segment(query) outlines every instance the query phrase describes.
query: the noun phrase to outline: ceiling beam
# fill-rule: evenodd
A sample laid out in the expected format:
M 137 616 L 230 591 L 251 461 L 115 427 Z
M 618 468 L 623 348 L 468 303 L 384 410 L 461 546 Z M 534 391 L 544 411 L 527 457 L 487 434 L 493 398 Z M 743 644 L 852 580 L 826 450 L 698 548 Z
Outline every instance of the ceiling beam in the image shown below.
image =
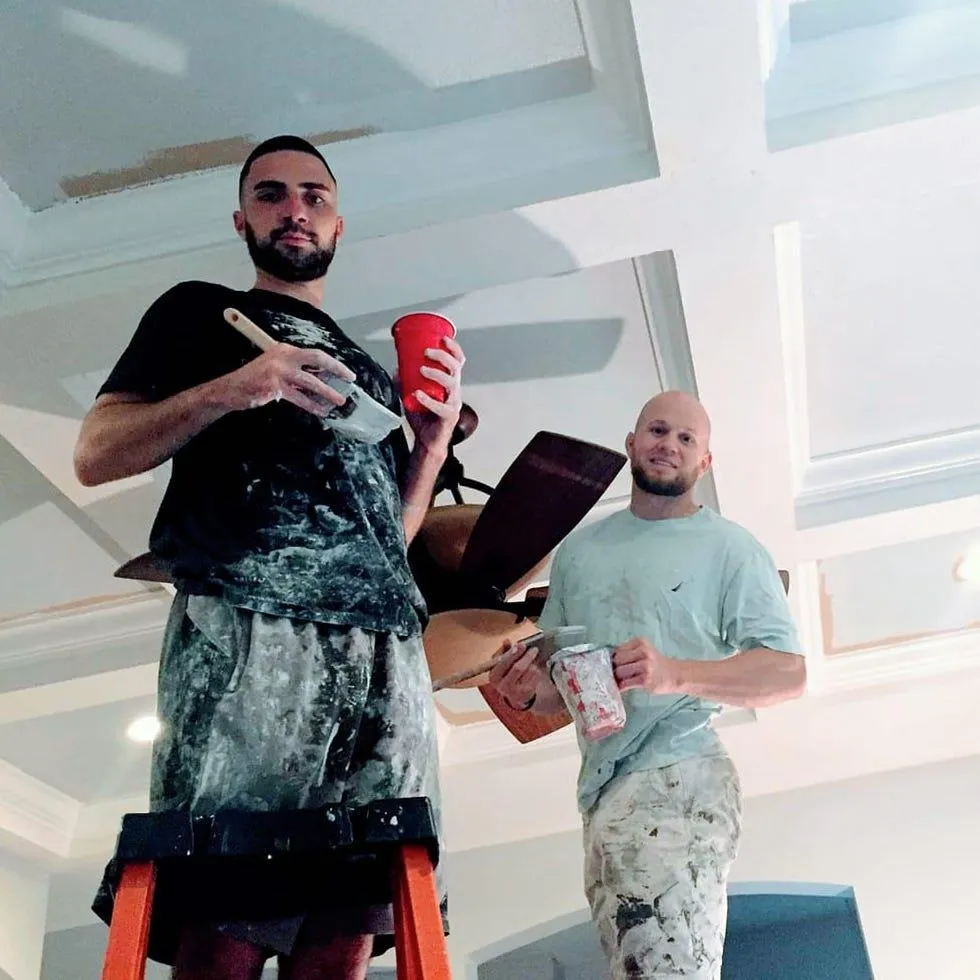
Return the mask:
M 691 173 L 707 176 L 723 169 L 750 169 L 765 157 L 765 112 L 756 0 L 683 0 L 632 0 L 631 5 L 642 76 L 651 114 L 661 176 L 668 178 Z
M 797 560 L 802 561 L 814 561 L 832 556 L 852 554 L 902 542 L 908 542 L 938 537 L 942 535 L 974 531 L 980 526 L 980 495 L 974 495 L 893 511 L 878 513 L 825 525 L 801 529 L 797 535 Z
M 66 713 L 156 694 L 158 667 L 155 663 L 77 677 L 66 680 L 0 694 L 0 725 Z
M 712 446 L 716 464 L 714 471 L 718 502 L 725 514 L 758 532 L 779 563 L 792 563 L 795 526 L 790 431 L 785 423 L 787 400 L 773 230 L 758 208 L 715 210 L 687 199 L 684 234 L 680 214 L 670 231 L 698 393 L 706 406 L 723 406 L 713 420 Z M 709 0 L 689 0 L 681 4 L 667 0 L 633 3 L 637 40 L 662 175 L 686 183 L 699 173 L 707 187 L 720 171 L 750 173 L 766 164 L 765 112 L 755 0 L 731 0 L 723 5 Z M 654 212 L 648 222 L 659 224 Z

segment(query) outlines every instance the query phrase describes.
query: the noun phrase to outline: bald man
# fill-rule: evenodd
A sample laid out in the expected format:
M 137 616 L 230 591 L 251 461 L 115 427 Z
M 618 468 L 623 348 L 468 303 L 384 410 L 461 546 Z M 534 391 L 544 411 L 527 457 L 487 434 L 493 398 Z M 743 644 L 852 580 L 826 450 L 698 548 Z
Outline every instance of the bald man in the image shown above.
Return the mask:
M 711 465 L 709 416 L 693 396 L 672 390 L 647 402 L 625 444 L 634 477 L 630 507 L 570 535 L 557 551 L 540 626 L 584 625 L 591 641 L 614 647 L 614 671 L 628 710 L 625 730 L 592 744 L 579 736 L 582 759 L 577 792 L 584 828 L 586 894 L 614 980 L 719 979 L 727 912 L 726 881 L 740 837 L 742 803 L 738 775 L 709 721 L 725 705 L 757 708 L 800 696 L 806 684 L 805 665 L 782 585 L 771 557 L 747 530 L 694 502 L 695 486 Z M 502 653 L 490 681 L 513 708 L 551 714 L 563 707 L 559 694 L 530 651 L 519 644 Z

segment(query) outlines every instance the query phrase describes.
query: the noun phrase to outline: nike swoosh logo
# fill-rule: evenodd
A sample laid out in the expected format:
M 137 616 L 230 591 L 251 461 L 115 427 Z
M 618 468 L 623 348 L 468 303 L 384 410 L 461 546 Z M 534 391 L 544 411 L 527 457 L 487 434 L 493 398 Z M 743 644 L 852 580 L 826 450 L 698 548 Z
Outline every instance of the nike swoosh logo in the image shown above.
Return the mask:
M 679 590 L 683 584 L 683 582 L 682 582 L 669 590 L 675 593 L 679 591 Z

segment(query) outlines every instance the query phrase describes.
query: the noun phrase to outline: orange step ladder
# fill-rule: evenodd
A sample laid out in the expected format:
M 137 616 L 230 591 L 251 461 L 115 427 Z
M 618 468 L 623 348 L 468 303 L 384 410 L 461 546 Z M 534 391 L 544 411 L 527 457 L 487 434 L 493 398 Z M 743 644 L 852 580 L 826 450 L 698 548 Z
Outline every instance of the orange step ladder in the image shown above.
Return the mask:
M 95 911 L 110 927 L 101 980 L 143 980 L 148 957 L 170 964 L 182 922 L 206 915 L 215 920 L 247 917 L 248 893 L 270 896 L 254 913 L 255 919 L 277 917 L 276 895 L 287 895 L 294 904 L 303 901 L 305 883 L 310 885 L 310 895 L 322 891 L 322 872 L 372 878 L 376 888 L 384 877 L 384 896 L 394 908 L 396 970 L 397 980 L 451 980 L 435 875 L 438 850 L 431 808 L 426 798 L 379 801 L 354 810 L 338 807 L 270 814 L 223 811 L 206 818 L 170 813 L 125 815 L 112 865 L 115 877 L 111 907 L 94 905 Z M 280 915 L 297 914 L 294 906 L 282 906 Z

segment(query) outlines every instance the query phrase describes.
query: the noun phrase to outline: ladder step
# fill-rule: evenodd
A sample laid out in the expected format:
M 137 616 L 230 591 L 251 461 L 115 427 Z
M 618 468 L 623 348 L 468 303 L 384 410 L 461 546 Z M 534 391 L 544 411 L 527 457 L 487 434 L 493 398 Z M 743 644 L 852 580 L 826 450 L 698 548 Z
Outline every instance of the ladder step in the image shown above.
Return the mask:
M 381 800 L 360 808 L 330 807 L 314 810 L 265 813 L 222 811 L 205 817 L 176 813 L 126 814 L 107 877 L 110 888 L 101 892 L 92 908 L 111 926 L 102 980 L 143 980 L 146 958 L 172 965 L 181 930 L 190 923 L 220 920 L 281 918 L 331 907 L 329 903 L 393 904 L 395 919 L 395 939 L 398 980 L 449 980 L 450 976 L 435 871 L 439 855 L 433 812 L 428 798 Z M 338 889 L 323 889 L 325 879 L 338 883 Z

